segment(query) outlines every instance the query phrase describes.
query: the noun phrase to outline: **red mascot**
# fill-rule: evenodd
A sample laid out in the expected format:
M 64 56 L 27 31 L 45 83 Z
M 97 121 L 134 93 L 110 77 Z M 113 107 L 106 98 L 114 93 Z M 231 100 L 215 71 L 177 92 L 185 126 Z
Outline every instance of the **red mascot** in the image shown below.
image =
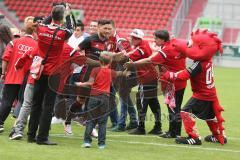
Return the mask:
M 221 40 L 217 36 L 217 35 L 206 30 L 202 31 L 198 30 L 191 34 L 191 39 L 187 44 L 182 41 L 176 40 L 173 44 L 180 53 L 180 56 L 185 56 L 193 60 L 193 64 L 186 69 L 175 73 L 171 72 L 165 73 L 163 78 L 172 81 L 177 80 L 185 80 L 190 79 L 193 94 L 184 107 L 181 111 L 181 115 L 186 132 L 188 135 L 188 137 L 180 137 L 176 138 L 176 143 L 181 144 L 198 145 L 202 144 L 200 135 L 198 134 L 197 129 L 195 125 L 195 118 L 205 120 L 212 134 L 205 137 L 205 141 L 214 143 L 217 142 L 222 144 L 222 145 L 227 143 L 227 139 L 224 133 L 224 128 L 222 124 L 224 120 L 221 114 L 223 110 L 219 103 L 214 83 L 213 72 L 213 65 L 212 58 L 219 50 L 222 54 L 222 49 Z

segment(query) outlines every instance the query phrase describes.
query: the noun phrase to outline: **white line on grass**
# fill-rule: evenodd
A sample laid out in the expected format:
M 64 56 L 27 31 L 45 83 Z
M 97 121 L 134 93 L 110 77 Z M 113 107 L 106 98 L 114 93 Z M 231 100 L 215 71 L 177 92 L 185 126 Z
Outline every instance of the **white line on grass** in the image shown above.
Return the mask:
M 121 143 L 135 144 L 150 145 L 160 146 L 167 147 L 184 148 L 200 150 L 217 151 L 225 152 L 240 153 L 240 150 L 223 149 L 218 148 L 206 147 L 198 146 L 182 145 L 167 144 L 161 143 L 149 143 L 143 142 L 131 141 L 115 140 L 108 139 L 107 141 Z M 61 137 L 73 139 L 78 139 L 83 137 L 77 136 L 68 136 L 61 134 L 51 134 L 51 136 L 56 137 Z M 115 136 L 116 138 L 116 135 L 110 135 L 107 136 L 109 137 L 113 137 Z M 118 136 L 120 137 L 122 135 L 117 135 Z M 124 136 L 123 134 L 122 136 Z
M 107 137 L 132 137 L 147 138 L 152 138 L 156 137 L 157 138 L 161 138 L 155 135 L 136 135 L 138 136 L 134 135 L 128 135 L 122 134 L 124 135 L 119 134 L 121 135 L 111 134 L 107 134 Z M 240 138 L 234 137 L 227 137 L 227 139 L 234 140 L 239 140 L 240 142 Z M 57 135 L 61 136 L 66 134 L 51 134 L 54 135 L 59 136 Z

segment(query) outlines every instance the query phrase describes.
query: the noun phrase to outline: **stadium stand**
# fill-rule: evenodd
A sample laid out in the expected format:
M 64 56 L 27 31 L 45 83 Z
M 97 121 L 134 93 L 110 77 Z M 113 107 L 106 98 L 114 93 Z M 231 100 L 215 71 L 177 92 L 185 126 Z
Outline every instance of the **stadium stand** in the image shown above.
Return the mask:
M 84 10 L 84 21 L 87 25 L 91 20 L 107 17 L 112 19 L 116 22 L 116 26 L 119 28 L 131 29 L 137 27 L 143 29 L 154 30 L 160 28 L 165 28 L 168 24 L 173 12 L 176 8 L 176 4 L 181 0 L 123 0 L 119 1 L 115 0 L 93 0 L 89 1 L 81 0 L 68 0 L 68 2 L 72 4 L 72 8 Z M 9 10 L 16 11 L 16 15 L 18 16 L 20 21 L 24 21 L 24 17 L 31 15 L 36 16 L 40 14 L 46 14 L 50 12 L 51 8 L 51 3 L 56 2 L 61 2 L 63 1 L 43 0 L 35 0 L 31 1 L 27 0 L 4 0 L 5 6 L 6 4 Z

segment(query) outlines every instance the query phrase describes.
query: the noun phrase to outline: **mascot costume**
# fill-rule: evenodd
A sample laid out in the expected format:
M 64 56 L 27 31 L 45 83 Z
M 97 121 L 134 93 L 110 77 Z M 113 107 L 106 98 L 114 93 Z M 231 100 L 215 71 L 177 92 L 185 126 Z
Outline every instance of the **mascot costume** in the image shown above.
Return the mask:
M 222 53 L 222 48 L 221 41 L 214 32 L 212 33 L 206 30 L 202 31 L 198 30 L 191 34 L 191 38 L 188 42 L 184 41 L 176 40 L 173 45 L 180 53 L 179 57 L 185 56 L 193 60 L 193 65 L 181 71 L 175 73 L 171 72 L 166 72 L 163 77 L 165 79 L 169 81 L 180 80 L 185 80 L 190 79 L 193 94 L 187 103 L 181 111 L 181 115 L 186 132 L 188 135 L 188 137 L 179 137 L 176 139 L 176 143 L 181 144 L 200 145 L 202 144 L 200 135 L 198 134 L 197 129 L 195 125 L 195 118 L 205 120 L 212 134 L 208 136 L 206 136 L 204 140 L 208 142 L 217 142 L 222 144 L 222 145 L 227 143 L 227 139 L 224 133 L 224 129 L 223 124 L 224 120 L 221 113 L 224 109 L 220 106 L 217 95 L 213 77 L 213 66 L 212 59 L 215 54 L 219 52 Z

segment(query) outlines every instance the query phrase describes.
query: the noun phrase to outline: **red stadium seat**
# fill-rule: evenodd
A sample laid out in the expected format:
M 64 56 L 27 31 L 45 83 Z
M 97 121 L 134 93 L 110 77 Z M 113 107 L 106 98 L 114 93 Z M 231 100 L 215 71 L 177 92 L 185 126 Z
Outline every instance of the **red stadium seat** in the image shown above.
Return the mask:
M 131 0 L 117 1 L 95 0 L 88 0 L 90 1 L 82 0 L 68 0 L 68 2 L 72 4 L 72 8 L 80 9 L 84 9 L 84 14 L 87 25 L 90 20 L 94 19 L 107 18 L 115 20 L 118 28 L 126 28 L 130 29 L 135 28 L 141 28 L 151 30 L 166 26 L 169 20 L 176 5 L 180 1 L 174 0 Z M 7 6 L 9 10 L 16 10 L 17 15 L 21 21 L 28 15 L 38 15 L 41 11 L 46 15 L 50 14 L 52 3 L 55 2 L 62 2 L 62 0 L 41 0 L 37 1 L 21 0 L 4 0 L 4 2 Z

